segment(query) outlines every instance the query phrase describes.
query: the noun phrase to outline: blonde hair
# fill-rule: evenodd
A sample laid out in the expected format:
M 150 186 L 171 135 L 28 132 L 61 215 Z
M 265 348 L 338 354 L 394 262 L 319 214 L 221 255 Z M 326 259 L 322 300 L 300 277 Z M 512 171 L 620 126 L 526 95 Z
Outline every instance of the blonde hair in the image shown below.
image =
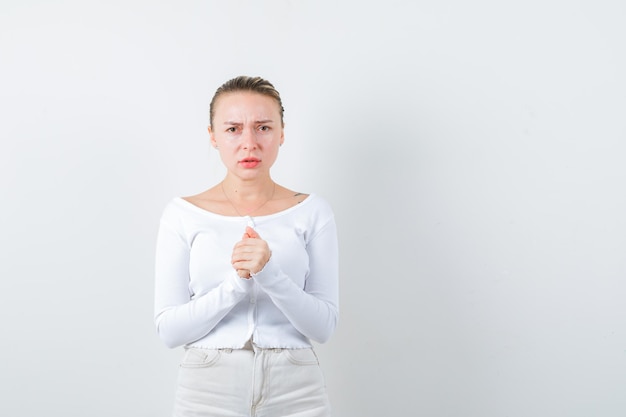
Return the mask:
M 210 103 L 210 124 L 213 125 L 215 106 L 218 98 L 223 94 L 241 91 L 248 91 L 258 93 L 269 97 L 275 100 L 279 107 L 279 112 L 281 120 L 281 124 L 284 125 L 283 114 L 284 114 L 284 110 L 279 92 L 275 88 L 270 82 L 260 77 L 238 76 L 222 84 L 216 91 Z

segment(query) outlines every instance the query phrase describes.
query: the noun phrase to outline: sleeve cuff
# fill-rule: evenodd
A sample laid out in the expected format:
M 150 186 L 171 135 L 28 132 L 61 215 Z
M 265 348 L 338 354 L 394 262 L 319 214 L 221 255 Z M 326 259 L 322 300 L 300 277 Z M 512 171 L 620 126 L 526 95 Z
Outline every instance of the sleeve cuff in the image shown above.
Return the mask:
M 252 279 L 248 279 L 242 278 L 235 272 L 230 275 L 229 280 L 231 285 L 236 292 L 247 293 L 253 285 Z
M 280 269 L 276 262 L 275 262 L 273 257 L 270 258 L 263 268 L 257 273 L 251 274 L 251 278 L 258 280 L 259 284 L 265 283 L 267 285 L 275 282 L 279 274 Z

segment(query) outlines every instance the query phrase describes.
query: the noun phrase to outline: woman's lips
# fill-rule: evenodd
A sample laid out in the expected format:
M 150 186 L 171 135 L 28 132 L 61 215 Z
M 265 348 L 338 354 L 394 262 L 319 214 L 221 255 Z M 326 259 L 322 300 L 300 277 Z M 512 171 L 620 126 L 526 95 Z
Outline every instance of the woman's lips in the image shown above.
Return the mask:
M 239 161 L 239 164 L 245 168 L 253 168 L 260 164 L 261 160 L 256 158 L 245 158 Z

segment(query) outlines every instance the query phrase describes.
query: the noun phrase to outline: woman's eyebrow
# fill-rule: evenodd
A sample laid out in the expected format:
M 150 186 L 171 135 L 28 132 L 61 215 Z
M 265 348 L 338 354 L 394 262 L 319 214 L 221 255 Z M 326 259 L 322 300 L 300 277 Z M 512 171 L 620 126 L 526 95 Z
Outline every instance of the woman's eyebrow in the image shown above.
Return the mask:
M 270 119 L 265 119 L 261 120 L 258 120 L 253 123 L 257 124 L 264 124 L 275 123 L 274 120 Z M 226 121 L 222 124 L 226 125 L 239 126 L 240 126 L 244 124 L 240 122 L 230 121 Z

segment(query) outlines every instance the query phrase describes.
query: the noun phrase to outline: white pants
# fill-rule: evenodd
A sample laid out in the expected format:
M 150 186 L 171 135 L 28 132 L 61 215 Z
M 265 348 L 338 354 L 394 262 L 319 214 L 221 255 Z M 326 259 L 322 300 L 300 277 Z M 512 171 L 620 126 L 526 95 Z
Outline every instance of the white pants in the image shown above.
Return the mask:
M 173 417 L 326 417 L 330 416 L 330 409 L 324 381 L 317 357 L 312 349 L 263 349 L 256 347 L 250 349 L 210 349 L 188 348 L 181 363 Z

